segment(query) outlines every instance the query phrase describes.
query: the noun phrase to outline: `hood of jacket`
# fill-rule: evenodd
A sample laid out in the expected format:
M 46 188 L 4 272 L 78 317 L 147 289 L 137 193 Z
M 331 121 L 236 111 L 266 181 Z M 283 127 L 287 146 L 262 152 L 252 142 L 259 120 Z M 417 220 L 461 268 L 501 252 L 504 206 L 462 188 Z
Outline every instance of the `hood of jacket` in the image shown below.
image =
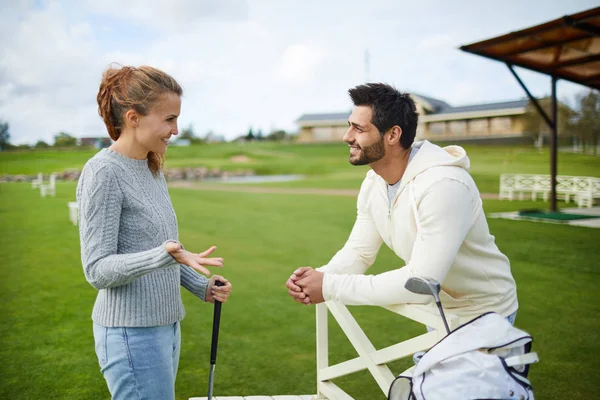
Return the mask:
M 465 150 L 461 147 L 456 145 L 447 146 L 442 148 L 426 140 L 421 142 L 415 142 L 412 148 L 418 148 L 419 150 L 408 165 L 406 170 L 401 180 L 403 186 L 414 180 L 417 176 L 431 168 L 442 166 L 453 166 L 462 168 L 468 171 L 470 167 L 470 162 Z

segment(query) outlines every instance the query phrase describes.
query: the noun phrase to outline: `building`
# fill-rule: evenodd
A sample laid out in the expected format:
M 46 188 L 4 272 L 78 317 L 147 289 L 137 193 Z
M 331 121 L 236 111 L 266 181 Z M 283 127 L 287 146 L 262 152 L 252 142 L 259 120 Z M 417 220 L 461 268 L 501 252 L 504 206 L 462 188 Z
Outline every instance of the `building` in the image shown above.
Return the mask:
M 419 123 L 416 136 L 416 140 L 452 140 L 518 138 L 525 136 L 523 118 L 529 100 L 521 100 L 454 107 L 441 100 L 417 94 L 411 94 L 419 114 Z M 298 141 L 307 143 L 314 142 L 333 142 L 341 140 L 348 127 L 348 118 L 351 111 L 340 113 L 304 114 L 296 121 L 299 126 L 299 132 Z
M 175 138 L 174 140 L 170 141 L 169 145 L 179 147 L 187 147 L 191 145 L 191 139 L 187 138 Z
M 210 131 L 206 133 L 204 140 L 207 143 L 221 143 L 226 142 L 224 135 L 220 134 L 216 134 L 215 132 L 211 131 Z

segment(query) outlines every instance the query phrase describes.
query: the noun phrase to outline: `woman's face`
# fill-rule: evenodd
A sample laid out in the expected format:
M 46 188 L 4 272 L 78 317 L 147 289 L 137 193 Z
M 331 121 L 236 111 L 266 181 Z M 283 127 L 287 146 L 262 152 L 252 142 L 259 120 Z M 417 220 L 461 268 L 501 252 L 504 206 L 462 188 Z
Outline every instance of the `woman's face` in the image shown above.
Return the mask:
M 178 134 L 178 128 L 177 123 L 181 107 L 181 97 L 174 93 L 167 93 L 161 96 L 161 97 L 148 114 L 139 116 L 138 125 L 136 131 L 136 141 L 143 147 L 144 151 L 160 154 L 164 154 L 167 148 L 171 136 Z

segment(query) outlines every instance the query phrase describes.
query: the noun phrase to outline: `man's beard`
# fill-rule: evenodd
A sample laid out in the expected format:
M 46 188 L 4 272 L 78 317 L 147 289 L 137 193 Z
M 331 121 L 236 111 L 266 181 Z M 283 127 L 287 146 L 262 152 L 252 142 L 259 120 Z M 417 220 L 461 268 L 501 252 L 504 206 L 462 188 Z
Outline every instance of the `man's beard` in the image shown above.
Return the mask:
M 379 160 L 385 156 L 385 148 L 384 141 L 383 137 L 380 137 L 380 140 L 372 144 L 360 149 L 360 154 L 359 159 L 353 160 L 351 155 L 348 161 L 353 165 L 367 165 L 374 162 Z

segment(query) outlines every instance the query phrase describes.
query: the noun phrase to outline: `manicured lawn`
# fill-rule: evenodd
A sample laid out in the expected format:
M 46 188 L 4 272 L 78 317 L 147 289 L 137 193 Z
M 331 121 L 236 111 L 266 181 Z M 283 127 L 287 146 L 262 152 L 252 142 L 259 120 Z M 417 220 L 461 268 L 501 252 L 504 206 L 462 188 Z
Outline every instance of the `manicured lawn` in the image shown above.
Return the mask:
M 8 174 L 15 175 L 19 174 L 34 175 L 40 172 L 47 174 L 54 172 L 61 172 L 68 169 L 81 169 L 85 162 L 97 151 L 90 149 L 43 149 L 45 150 L 20 151 L 8 151 L 0 152 L 0 175 Z
M 187 248 L 201 250 L 214 243 L 227 263 L 222 273 L 234 282 L 234 295 L 223 307 L 220 343 L 215 386 L 215 395 L 302 394 L 315 393 L 315 336 L 314 308 L 298 305 L 288 298 L 283 282 L 298 265 L 322 265 L 342 246 L 352 225 L 355 208 L 355 198 L 301 195 L 210 192 L 174 189 L 170 191 L 180 224 L 180 238 Z M 0 302 L 2 309 L 0 360 L 0 399 L 106 399 L 108 394 L 95 357 L 90 316 L 96 292 L 84 279 L 79 256 L 78 231 L 68 220 L 67 201 L 74 200 L 75 183 L 59 183 L 56 198 L 43 198 L 27 184 L 0 184 L 0 233 L 4 241 L 0 250 Z M 518 286 L 520 306 L 516 325 L 531 333 L 541 360 L 531 371 L 537 399 L 592 399 L 600 392 L 599 302 L 596 298 L 600 281 L 598 249 L 600 230 L 568 226 L 490 219 L 489 224 L 500 248 L 509 256 Z M 208 374 L 212 307 L 183 292 L 187 315 L 182 324 L 183 346 L 176 389 L 179 400 L 206 394 Z M 378 348 L 422 332 L 424 328 L 378 308 L 354 307 L 350 309 Z M 363 372 L 335 381 L 357 399 L 384 399 L 369 373 Z M 330 359 L 331 363 L 357 356 L 334 322 L 330 323 Z M 505 211 L 534 206 L 545 207 L 546 203 L 485 201 L 486 212 Z M 377 273 L 403 264 L 384 247 L 371 271 Z M 512 155 L 508 159 L 520 164 L 537 168 L 536 154 Z M 294 153 L 299 163 L 310 150 L 300 146 Z M 393 372 L 400 372 L 410 361 L 393 363 Z M 498 164 L 502 158 L 484 154 Z M 589 165 L 577 167 L 584 173 Z
M 261 184 L 267 186 L 325 188 L 358 188 L 369 167 L 353 167 L 348 164 L 348 147 L 344 144 L 297 144 L 263 142 L 246 144 L 234 143 L 198 145 L 187 147 L 170 147 L 167 154 L 166 168 L 204 166 L 208 168 L 218 168 L 231 171 L 240 169 L 251 170 L 260 175 L 273 174 L 305 174 L 307 179 L 293 182 Z M 503 172 L 549 174 L 549 153 L 547 149 L 539 151 L 531 147 L 518 146 L 512 147 L 473 145 L 468 145 L 464 146 L 471 161 L 471 172 L 482 193 L 498 193 L 499 177 Z M 0 152 L 0 174 L 26 174 L 33 175 L 40 171 L 46 174 L 71 168 L 81 168 L 87 159 L 94 154 L 95 150 L 50 150 L 19 152 Z M 566 175 L 599 176 L 600 166 L 600 157 L 567 153 L 559 153 L 558 174 Z M 236 162 L 235 156 L 245 156 L 243 162 Z

